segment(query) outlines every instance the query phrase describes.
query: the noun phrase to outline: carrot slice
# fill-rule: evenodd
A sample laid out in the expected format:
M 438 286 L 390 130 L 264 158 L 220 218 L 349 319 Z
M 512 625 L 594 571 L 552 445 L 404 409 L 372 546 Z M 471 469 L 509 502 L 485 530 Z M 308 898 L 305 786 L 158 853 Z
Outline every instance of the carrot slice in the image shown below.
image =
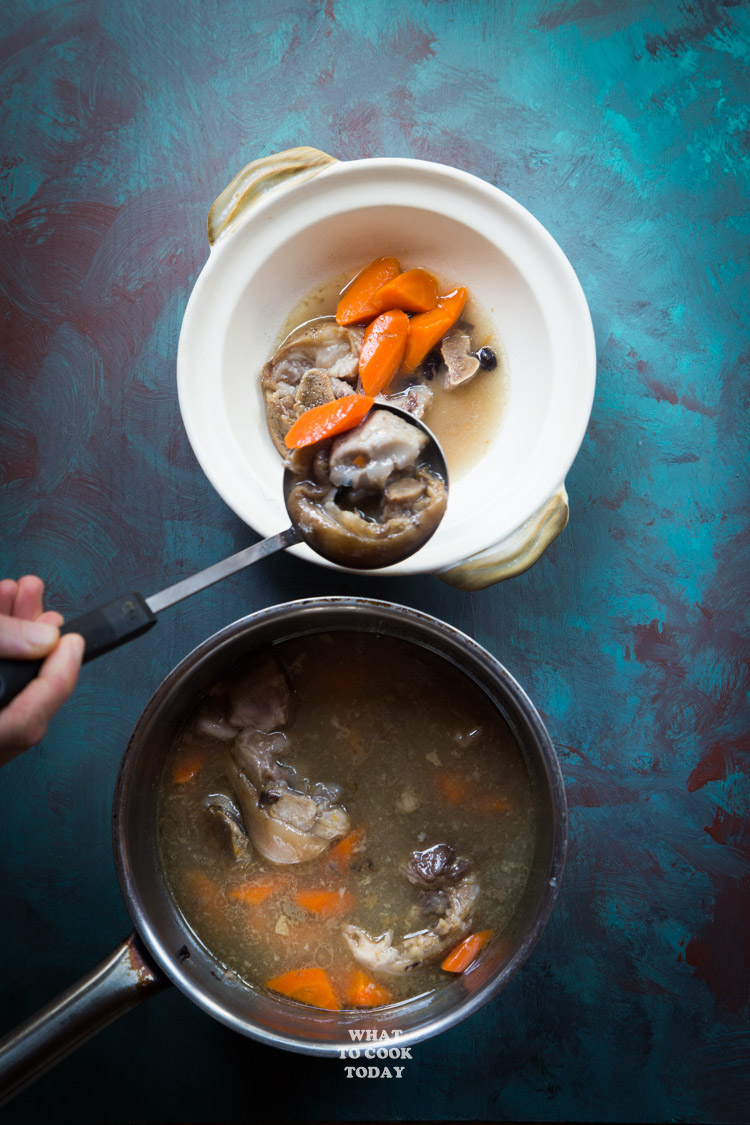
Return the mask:
M 315 967 L 288 971 L 266 982 L 266 987 L 291 998 L 316 1007 L 336 1011 L 341 1009 L 329 977 L 324 969 Z
M 201 870 L 193 869 L 186 874 L 185 881 L 188 894 L 198 908 L 203 914 L 216 921 L 225 914 L 226 904 L 219 886 L 211 877 Z
M 447 972 L 461 973 L 471 965 L 481 950 L 491 938 L 491 929 L 470 935 L 458 944 L 441 963 L 441 968 Z
M 355 829 L 342 839 L 329 850 L 328 858 L 334 861 L 341 870 L 345 869 L 353 860 L 355 854 L 363 850 L 365 839 L 365 831 L 360 827 Z
M 371 978 L 363 970 L 354 970 L 350 975 L 344 1001 L 346 1006 L 365 1008 L 382 1006 L 393 1002 L 394 996 L 388 989 Z
M 444 799 L 452 806 L 467 805 L 472 795 L 472 784 L 465 774 L 458 771 L 444 771 L 437 775 L 437 784 Z
M 273 893 L 286 885 L 286 879 L 272 875 L 262 877 L 243 883 L 229 891 L 229 897 L 248 905 L 257 905 L 263 902 Z
M 344 291 L 337 305 L 336 319 L 339 324 L 346 325 L 365 323 L 383 310 L 373 307 L 372 297 L 385 283 L 399 275 L 401 271 L 399 261 L 391 256 L 377 259 L 360 271 Z
M 333 917 L 348 912 L 355 904 L 356 900 L 354 895 L 345 890 L 341 893 L 335 890 L 299 890 L 295 896 L 296 902 L 306 910 L 320 917 Z
M 373 405 L 373 399 L 365 395 L 352 394 L 312 408 L 301 415 L 290 428 L 285 437 L 286 448 L 300 448 L 353 428 L 361 422 Z
M 173 780 L 175 784 L 181 785 L 193 780 L 201 770 L 207 757 L 208 751 L 206 747 L 192 746 L 180 752 L 173 768 Z
M 409 324 L 409 334 L 402 362 L 405 371 L 411 372 L 421 363 L 427 354 L 442 338 L 456 322 L 462 313 L 468 294 L 466 288 L 459 288 L 452 293 L 440 297 L 435 309 L 413 316 Z
M 438 285 L 434 276 L 422 268 L 416 268 L 404 272 L 384 284 L 373 296 L 372 303 L 379 312 L 396 307 L 406 312 L 421 313 L 431 310 L 438 304 Z
M 365 394 L 373 397 L 386 387 L 400 366 L 409 334 L 409 319 L 401 309 L 391 309 L 378 316 L 366 329 L 359 362 L 359 373 Z
M 454 807 L 471 805 L 472 811 L 485 814 L 506 812 L 512 808 L 511 802 L 506 798 L 486 788 L 484 782 L 477 781 L 474 777 L 459 770 L 443 769 L 435 776 L 436 784 L 444 800 Z

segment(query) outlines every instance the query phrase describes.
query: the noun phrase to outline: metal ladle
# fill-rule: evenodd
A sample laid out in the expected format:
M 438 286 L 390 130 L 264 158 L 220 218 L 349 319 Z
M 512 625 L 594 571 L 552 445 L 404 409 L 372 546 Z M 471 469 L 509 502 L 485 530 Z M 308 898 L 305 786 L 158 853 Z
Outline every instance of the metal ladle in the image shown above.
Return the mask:
M 292 524 L 287 530 L 256 543 L 169 587 L 146 598 L 134 590 L 64 625 L 60 633 L 77 633 L 85 637 L 84 663 L 142 634 L 155 625 L 158 613 L 280 550 L 304 541 L 322 557 L 341 565 L 341 557 L 328 554 L 320 538 L 297 526 L 289 509 L 289 495 L 300 479 L 287 467 L 283 479 L 283 496 Z M 42 661 L 0 659 L 0 708 L 6 705 L 38 675 Z M 428 443 L 422 451 L 420 462 L 442 479 L 447 490 L 448 472 L 442 448 L 430 429 L 408 412 L 388 404 L 380 403 L 373 409 L 390 411 L 422 430 L 428 436 Z M 389 565 L 395 560 L 382 561 L 374 550 L 371 557 L 350 560 L 353 568 L 369 570 Z M 408 557 L 422 547 L 436 529 L 436 524 L 428 527 L 401 558 Z

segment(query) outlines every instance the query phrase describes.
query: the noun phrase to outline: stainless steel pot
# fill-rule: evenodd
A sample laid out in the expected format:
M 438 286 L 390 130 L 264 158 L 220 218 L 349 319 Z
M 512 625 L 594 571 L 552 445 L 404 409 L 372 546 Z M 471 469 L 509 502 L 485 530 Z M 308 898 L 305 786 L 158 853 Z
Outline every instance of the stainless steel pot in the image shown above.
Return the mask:
M 517 682 L 491 654 L 455 628 L 413 609 L 375 600 L 332 597 L 297 601 L 261 610 L 225 628 L 195 649 L 164 680 L 140 717 L 122 762 L 114 799 L 113 830 L 118 879 L 136 930 L 106 961 L 0 1043 L 0 1095 L 7 1099 L 133 1005 L 173 982 L 196 1004 L 228 1027 L 272 1046 L 315 1055 L 332 1056 L 351 1044 L 350 1030 L 361 1028 L 400 1033 L 399 1044 L 405 1047 L 443 1031 L 469 1016 L 501 990 L 530 954 L 549 917 L 558 892 L 567 842 L 567 809 L 559 763 L 541 718 Z M 235 663 L 276 642 L 318 631 L 355 630 L 395 637 L 435 653 L 467 673 L 495 703 L 513 731 L 523 751 L 536 797 L 537 819 L 533 869 L 509 931 L 474 966 L 436 992 L 379 1010 L 335 1013 L 307 1007 L 246 986 L 220 968 L 192 933 L 174 904 L 163 877 L 158 856 L 156 802 L 164 761 L 175 731 L 202 692 L 224 675 Z

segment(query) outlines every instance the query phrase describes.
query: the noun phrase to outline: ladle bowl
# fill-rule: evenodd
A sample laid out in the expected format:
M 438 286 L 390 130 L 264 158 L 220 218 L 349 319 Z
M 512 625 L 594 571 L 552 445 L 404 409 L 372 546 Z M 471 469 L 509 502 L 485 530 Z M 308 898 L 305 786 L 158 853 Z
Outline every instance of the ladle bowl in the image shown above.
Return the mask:
M 401 408 L 388 403 L 377 403 L 371 413 L 384 411 L 419 429 L 428 439 L 418 458 L 418 470 L 427 489 L 433 489 L 438 495 L 437 502 L 395 521 L 356 520 L 360 533 L 351 532 L 338 518 L 328 515 L 331 510 L 336 511 L 327 499 L 330 489 L 319 489 L 308 481 L 300 478 L 290 466 L 285 469 L 283 484 L 284 501 L 299 542 L 303 541 L 320 556 L 337 565 L 356 570 L 377 570 L 400 562 L 418 552 L 436 532 L 445 513 L 449 483 L 447 462 L 440 443 L 424 422 Z M 315 492 L 321 492 L 324 504 L 315 500 Z M 346 512 L 338 514 L 346 520 Z

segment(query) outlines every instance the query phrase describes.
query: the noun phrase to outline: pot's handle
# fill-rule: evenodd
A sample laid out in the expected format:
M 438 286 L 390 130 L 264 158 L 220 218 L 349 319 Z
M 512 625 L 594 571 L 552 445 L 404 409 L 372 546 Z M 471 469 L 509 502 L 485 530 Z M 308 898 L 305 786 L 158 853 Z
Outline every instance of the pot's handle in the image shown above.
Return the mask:
M 569 516 L 568 496 L 563 482 L 558 490 L 541 508 L 514 533 L 500 542 L 464 560 L 455 566 L 434 572 L 449 585 L 469 591 L 479 590 L 524 572 L 535 562 L 566 526 Z
M 217 198 L 209 211 L 207 225 L 209 242 L 212 246 L 229 232 L 236 222 L 243 217 L 268 194 L 312 178 L 328 166 L 338 163 L 336 159 L 317 149 L 309 147 L 297 147 L 253 161 L 244 167 Z
M 139 1002 L 159 991 L 170 983 L 154 963 L 136 935 L 132 934 L 108 958 L 75 984 L 0 1041 L 0 1104 L 7 1102 L 29 1084 L 106 1026 Z

